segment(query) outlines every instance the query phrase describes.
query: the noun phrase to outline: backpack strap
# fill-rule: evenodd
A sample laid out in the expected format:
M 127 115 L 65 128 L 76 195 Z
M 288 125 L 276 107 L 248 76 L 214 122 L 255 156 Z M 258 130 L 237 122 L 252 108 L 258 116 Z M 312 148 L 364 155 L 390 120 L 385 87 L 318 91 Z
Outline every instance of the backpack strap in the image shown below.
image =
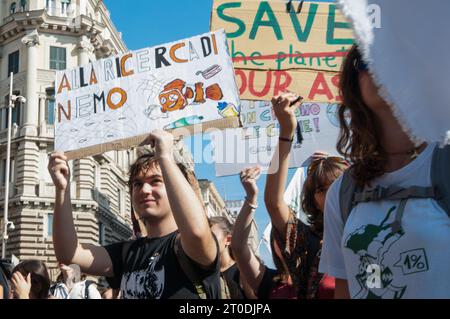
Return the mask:
M 437 198 L 437 193 L 435 187 L 425 187 L 413 186 L 406 188 L 396 186 L 392 186 L 386 187 L 377 186 L 374 188 L 355 193 L 353 201 L 356 204 L 363 202 L 377 201 L 384 200 L 402 200 L 410 198 Z
M 354 205 L 365 202 L 387 200 L 400 200 L 396 213 L 394 221 L 391 223 L 392 233 L 402 233 L 403 231 L 401 223 L 402 218 L 408 199 L 413 198 L 437 198 L 437 192 L 434 186 L 430 187 L 425 187 L 413 186 L 404 188 L 393 185 L 393 186 L 386 187 L 376 186 L 375 188 L 354 193 Z
M 339 201 L 342 219 L 345 224 L 351 211 L 358 203 L 383 200 L 400 200 L 401 202 L 393 228 L 398 229 L 404 207 L 408 198 L 434 198 L 447 214 L 450 218 L 450 145 L 443 148 L 436 147 L 433 155 L 431 169 L 431 175 L 432 187 L 424 187 L 414 186 L 406 188 L 391 186 L 386 188 L 379 186 L 372 189 L 363 191 L 358 187 L 351 175 L 352 168 L 346 170 L 343 175 L 339 195 Z
M 355 181 L 351 175 L 352 173 L 352 167 L 343 172 L 341 184 L 339 192 L 339 203 L 344 226 L 351 211 L 356 205 L 354 202 L 354 196 L 358 189 L 359 190 Z
M 436 147 L 434 152 L 431 170 L 431 177 L 432 183 L 435 187 L 437 189 L 438 195 L 436 199 L 438 203 L 444 210 L 450 218 L 450 145 L 447 145 L 445 148 Z
M 180 265 L 183 271 L 187 276 L 191 282 L 193 284 L 200 299 L 207 299 L 206 291 L 203 285 L 202 281 L 193 267 L 192 263 L 191 263 L 181 247 L 181 239 L 179 233 L 175 240 L 174 248 L 175 254 Z
M 49 289 L 49 295 L 53 295 L 54 296 L 57 284 L 57 283 L 53 284 L 52 284 Z
M 94 281 L 90 280 L 86 280 L 85 282 L 84 299 L 89 299 L 89 287 L 90 285 L 95 283 Z

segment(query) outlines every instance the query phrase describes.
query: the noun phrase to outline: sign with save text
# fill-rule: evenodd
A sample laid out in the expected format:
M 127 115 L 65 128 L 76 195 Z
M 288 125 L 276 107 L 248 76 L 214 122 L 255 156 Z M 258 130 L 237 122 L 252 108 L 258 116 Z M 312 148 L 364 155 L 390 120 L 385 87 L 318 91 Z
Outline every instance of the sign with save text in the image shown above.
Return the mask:
M 155 129 L 176 130 L 201 126 L 202 130 L 212 127 L 220 128 L 237 127 L 240 102 L 231 59 L 228 53 L 225 32 L 222 30 L 183 40 L 149 48 L 129 52 L 122 55 L 101 60 L 69 70 L 58 71 L 56 75 L 55 136 L 55 150 L 67 152 L 71 159 L 136 146 L 143 141 L 149 132 Z
M 304 2 L 299 11 L 299 2 L 294 1 L 290 10 L 287 10 L 287 1 L 274 0 L 270 1 L 250 0 L 243 1 L 225 0 L 214 0 L 214 4 L 211 25 L 212 30 L 222 28 L 226 30 L 231 55 L 233 60 L 241 98 L 249 100 L 268 100 L 284 91 L 291 91 L 303 96 L 305 102 L 335 103 L 341 101 L 338 92 L 339 72 L 344 57 L 354 41 L 353 32 L 349 24 L 334 3 L 324 3 Z

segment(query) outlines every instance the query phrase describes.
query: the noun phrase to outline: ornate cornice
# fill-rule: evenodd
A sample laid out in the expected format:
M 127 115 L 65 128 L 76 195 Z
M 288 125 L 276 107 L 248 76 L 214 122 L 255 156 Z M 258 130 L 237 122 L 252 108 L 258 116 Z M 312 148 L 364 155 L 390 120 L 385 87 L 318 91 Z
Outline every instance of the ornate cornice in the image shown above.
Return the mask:
M 27 31 L 27 35 L 22 38 L 21 41 L 22 43 L 28 47 L 32 47 L 36 45 L 40 44 L 39 38 L 39 34 L 37 30 L 36 29 L 28 32 Z
M 77 45 L 76 49 L 80 51 L 86 51 L 90 53 L 94 51 L 94 46 L 90 43 L 92 42 L 85 40 L 87 39 L 82 39 Z
M 42 33 L 48 33 L 63 34 L 75 36 L 80 36 L 85 35 L 87 39 L 86 43 L 81 43 L 80 48 L 95 51 L 102 52 L 102 55 L 111 54 L 115 54 L 121 47 L 125 47 L 125 43 L 120 43 L 118 48 L 115 48 L 113 42 L 106 39 L 102 36 L 103 31 L 109 27 L 85 15 L 80 15 L 74 18 L 51 16 L 47 14 L 46 10 L 35 10 L 33 11 L 21 12 L 10 16 L 3 25 L 0 26 L 0 46 L 15 39 L 30 30 L 36 30 Z M 115 38 L 121 38 L 113 32 L 118 32 L 113 28 L 111 36 Z

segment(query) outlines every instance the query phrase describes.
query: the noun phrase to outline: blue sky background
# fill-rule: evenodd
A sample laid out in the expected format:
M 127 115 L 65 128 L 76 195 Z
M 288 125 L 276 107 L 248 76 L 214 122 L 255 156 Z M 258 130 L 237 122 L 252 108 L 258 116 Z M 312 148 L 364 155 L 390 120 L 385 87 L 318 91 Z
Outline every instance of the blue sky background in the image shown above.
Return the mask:
M 211 12 L 214 0 L 187 0 L 179 1 L 157 0 L 131 0 L 127 1 L 103 0 L 111 14 L 111 18 L 118 31 L 122 33 L 123 38 L 129 50 L 134 50 L 177 40 L 209 32 Z M 235 199 L 243 199 L 245 195 L 238 176 L 216 178 L 214 164 L 204 164 L 200 156 L 195 156 L 194 160 L 196 164 L 196 173 L 198 178 L 212 180 L 223 198 L 228 200 Z M 259 230 L 260 237 L 269 222 L 268 214 L 265 208 L 263 197 L 266 176 L 264 175 L 259 178 L 258 184 L 260 191 L 258 200 L 259 204 L 255 217 Z M 184 139 L 186 143 L 193 153 L 204 153 L 196 151 L 195 147 L 207 147 L 210 142 L 210 135 L 198 135 Z M 274 267 L 270 255 L 262 244 L 260 252 L 261 256 L 268 266 Z M 295 170 L 291 169 L 289 173 L 289 179 L 293 176 Z M 335 2 L 332 0 L 316 0 L 316 2 Z

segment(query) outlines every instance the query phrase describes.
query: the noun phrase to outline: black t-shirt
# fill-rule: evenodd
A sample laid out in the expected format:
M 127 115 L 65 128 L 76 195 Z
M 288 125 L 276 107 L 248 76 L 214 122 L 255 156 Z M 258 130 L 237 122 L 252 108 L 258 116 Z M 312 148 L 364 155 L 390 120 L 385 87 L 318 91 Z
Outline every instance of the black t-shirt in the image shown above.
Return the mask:
M 227 285 L 231 300 L 232 299 L 246 299 L 245 294 L 240 284 L 240 273 L 238 268 L 236 264 L 235 264 L 220 274 L 222 275 L 222 278 L 224 278 Z
M 120 287 L 123 299 L 167 299 L 171 298 L 180 299 L 198 299 L 199 297 L 194 286 L 182 269 L 175 253 L 174 248 L 177 237 L 178 231 L 165 236 L 156 238 L 141 238 L 129 243 L 128 253 L 123 261 L 123 250 L 124 242 L 106 246 L 105 248 L 109 254 L 113 264 L 114 278 L 107 278 L 108 283 L 114 290 Z M 214 262 L 207 270 L 188 257 L 198 277 L 201 278 L 206 290 L 210 289 L 214 291 L 210 294 L 219 294 L 220 286 L 220 278 L 219 255 Z

